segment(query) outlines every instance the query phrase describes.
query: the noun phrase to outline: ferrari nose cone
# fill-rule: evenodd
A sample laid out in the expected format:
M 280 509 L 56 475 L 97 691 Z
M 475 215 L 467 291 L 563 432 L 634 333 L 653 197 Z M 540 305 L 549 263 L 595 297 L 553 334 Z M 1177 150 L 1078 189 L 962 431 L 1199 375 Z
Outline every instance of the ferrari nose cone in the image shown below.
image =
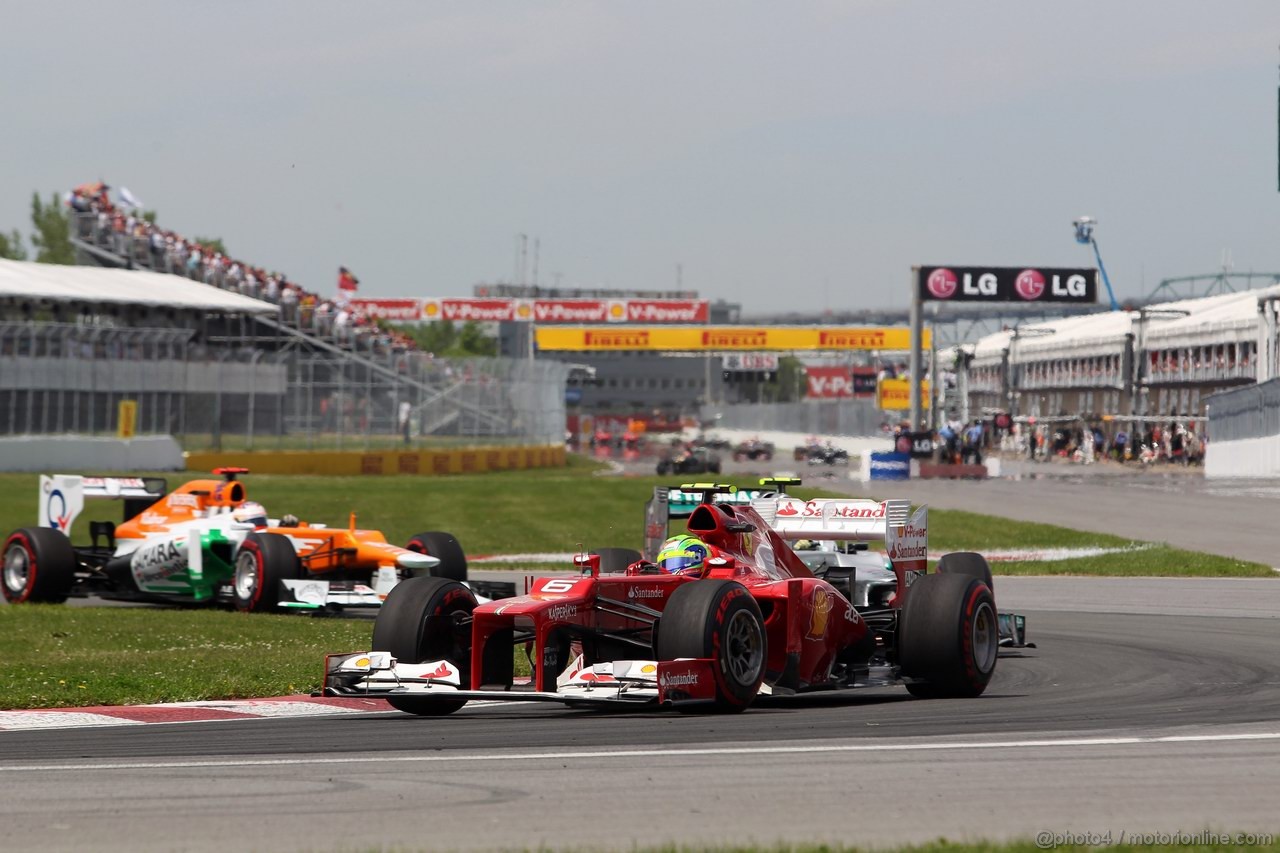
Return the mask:
M 407 569 L 430 569 L 440 564 L 441 560 L 427 554 L 409 551 L 405 551 L 398 554 L 396 560 L 398 566 Z

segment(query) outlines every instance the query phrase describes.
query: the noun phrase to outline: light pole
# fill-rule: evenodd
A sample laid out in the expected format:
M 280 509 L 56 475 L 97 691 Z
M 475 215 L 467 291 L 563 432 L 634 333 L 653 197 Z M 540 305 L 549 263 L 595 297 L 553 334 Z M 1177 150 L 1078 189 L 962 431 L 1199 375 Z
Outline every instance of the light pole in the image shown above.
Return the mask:
M 1073 224 L 1075 228 L 1075 238 L 1078 243 L 1091 245 L 1094 251 L 1096 260 L 1106 286 L 1112 311 L 1118 310 L 1119 306 L 1116 299 L 1098 248 L 1093 232 L 1096 225 L 1096 220 L 1088 216 L 1083 216 L 1074 220 Z

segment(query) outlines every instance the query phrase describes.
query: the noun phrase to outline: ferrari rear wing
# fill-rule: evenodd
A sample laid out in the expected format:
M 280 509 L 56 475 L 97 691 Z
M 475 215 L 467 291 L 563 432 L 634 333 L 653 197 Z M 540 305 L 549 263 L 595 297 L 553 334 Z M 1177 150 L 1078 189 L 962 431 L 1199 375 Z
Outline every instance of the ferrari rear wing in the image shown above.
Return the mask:
M 890 528 L 903 527 L 910 519 L 911 505 L 910 500 L 889 500 L 882 502 L 860 499 L 843 498 L 803 500 L 784 495 L 755 499 L 750 504 L 767 524 L 784 539 L 793 540 L 805 539 L 830 540 L 888 541 Z
M 159 477 L 90 477 L 78 475 L 41 475 L 39 483 L 39 526 L 53 528 L 69 534 L 72 523 L 83 509 L 85 499 L 90 498 L 124 500 L 124 517 L 128 518 L 140 513 L 167 494 L 167 481 Z

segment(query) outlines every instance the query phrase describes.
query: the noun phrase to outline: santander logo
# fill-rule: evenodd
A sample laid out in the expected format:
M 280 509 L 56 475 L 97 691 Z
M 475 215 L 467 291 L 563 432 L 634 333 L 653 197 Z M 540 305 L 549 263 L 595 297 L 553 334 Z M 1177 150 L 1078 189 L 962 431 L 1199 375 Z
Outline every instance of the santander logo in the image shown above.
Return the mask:
M 933 271 L 929 276 L 926 282 L 927 289 L 932 296 L 939 299 L 948 299 L 954 295 L 958 286 L 958 278 L 952 270 L 945 268 L 940 268 Z
M 1019 273 L 1015 281 L 1015 290 L 1019 297 L 1025 300 L 1036 300 L 1042 296 L 1046 287 L 1045 276 L 1037 269 L 1026 269 Z

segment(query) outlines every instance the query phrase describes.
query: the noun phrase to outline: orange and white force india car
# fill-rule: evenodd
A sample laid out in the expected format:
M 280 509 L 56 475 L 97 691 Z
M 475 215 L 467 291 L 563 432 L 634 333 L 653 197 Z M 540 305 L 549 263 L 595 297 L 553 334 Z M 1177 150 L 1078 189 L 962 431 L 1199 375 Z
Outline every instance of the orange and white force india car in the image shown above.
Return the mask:
M 995 670 L 998 652 L 997 614 L 987 562 L 978 554 L 948 554 L 931 573 L 927 561 L 927 507 L 912 513 L 908 500 L 802 499 L 776 493 L 738 505 L 717 500 L 725 487 L 708 487 L 687 519 L 687 530 L 712 548 L 700 575 L 669 574 L 645 561 L 636 561 L 621 574 L 601 574 L 599 554 L 575 556 L 576 574 L 534 579 L 526 595 L 482 604 L 462 585 L 438 578 L 412 578 L 394 589 L 375 621 L 371 651 L 327 656 L 322 693 L 333 696 L 379 696 L 401 710 L 421 715 L 451 714 L 472 699 L 530 700 L 578 705 L 702 705 L 729 712 L 745 709 L 757 696 L 899 684 L 918 697 L 976 697 L 985 690 Z M 832 541 L 881 541 L 897 583 L 890 597 L 859 607 L 843 591 L 809 569 L 790 545 L 799 538 Z M 515 649 L 527 653 L 533 677 L 525 684 L 513 676 Z
M 221 479 L 196 479 L 168 493 L 162 477 L 41 476 L 39 526 L 13 531 L 3 545 L 3 593 L 8 602 L 62 602 L 72 595 L 179 603 L 209 603 L 229 598 L 238 610 L 267 611 L 285 608 L 317 610 L 356 606 L 380 606 L 397 583 L 408 577 L 433 574 L 456 581 L 466 581 L 466 557 L 456 539 L 446 532 L 418 533 L 404 548 L 387 542 L 381 531 L 356 528 L 354 513 L 347 529 L 267 517 L 265 508 L 249 500 L 240 468 L 215 469 Z M 124 522 L 89 521 L 90 545 L 73 545 L 69 537 L 72 525 L 90 498 L 115 499 L 124 502 Z

